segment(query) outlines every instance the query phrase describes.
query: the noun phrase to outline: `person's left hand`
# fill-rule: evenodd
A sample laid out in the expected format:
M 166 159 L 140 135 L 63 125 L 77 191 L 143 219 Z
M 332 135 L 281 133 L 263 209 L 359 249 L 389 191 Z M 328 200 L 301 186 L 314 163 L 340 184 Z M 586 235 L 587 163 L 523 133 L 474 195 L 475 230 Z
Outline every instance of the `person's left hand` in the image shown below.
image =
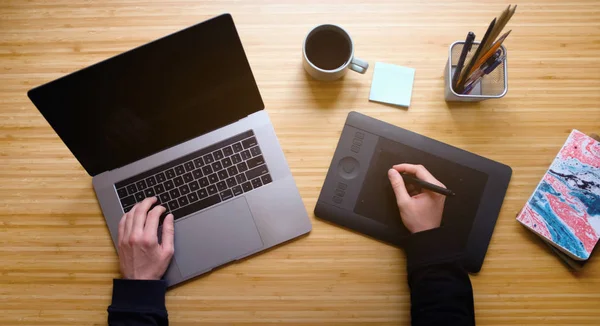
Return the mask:
M 174 253 L 174 235 L 173 214 L 167 215 L 163 223 L 162 234 L 162 244 L 158 243 L 157 231 L 160 217 L 167 209 L 161 206 L 157 206 L 150 210 L 151 206 L 157 201 L 155 197 L 145 199 L 141 202 L 135 205 L 128 213 L 124 214 L 119 224 L 118 235 L 118 251 L 120 262 L 121 273 L 125 279 L 146 280 L 159 280 L 164 274 L 169 264 Z

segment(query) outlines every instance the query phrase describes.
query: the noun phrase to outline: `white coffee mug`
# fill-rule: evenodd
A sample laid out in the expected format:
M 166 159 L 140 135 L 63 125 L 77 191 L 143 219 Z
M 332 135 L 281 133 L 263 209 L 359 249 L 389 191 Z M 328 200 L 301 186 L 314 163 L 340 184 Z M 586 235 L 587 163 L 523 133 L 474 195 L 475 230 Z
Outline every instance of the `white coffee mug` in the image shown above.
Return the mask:
M 362 74 L 366 72 L 368 68 L 368 63 L 358 58 L 354 57 L 354 47 L 352 39 L 346 30 L 339 26 L 331 24 L 325 24 L 314 27 L 307 35 L 302 46 L 304 69 L 315 79 L 326 81 L 331 81 L 341 78 L 350 69 Z

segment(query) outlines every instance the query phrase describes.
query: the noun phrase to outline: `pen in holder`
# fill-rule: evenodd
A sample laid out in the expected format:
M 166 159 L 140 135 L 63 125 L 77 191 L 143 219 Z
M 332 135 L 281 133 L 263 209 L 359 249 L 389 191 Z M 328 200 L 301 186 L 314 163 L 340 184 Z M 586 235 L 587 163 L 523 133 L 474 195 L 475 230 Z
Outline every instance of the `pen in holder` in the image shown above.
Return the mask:
M 458 63 L 461 52 L 465 42 L 463 41 L 456 41 L 450 45 L 448 57 L 444 73 L 445 89 L 445 101 L 454 101 L 475 102 L 503 97 L 508 92 L 507 73 L 507 69 L 506 48 L 502 45 L 500 46 L 504 59 L 492 72 L 482 77 L 475 85 L 469 94 L 458 94 L 452 87 L 452 77 Z M 464 62 L 468 62 L 479 46 L 479 42 L 473 42 L 472 48 Z

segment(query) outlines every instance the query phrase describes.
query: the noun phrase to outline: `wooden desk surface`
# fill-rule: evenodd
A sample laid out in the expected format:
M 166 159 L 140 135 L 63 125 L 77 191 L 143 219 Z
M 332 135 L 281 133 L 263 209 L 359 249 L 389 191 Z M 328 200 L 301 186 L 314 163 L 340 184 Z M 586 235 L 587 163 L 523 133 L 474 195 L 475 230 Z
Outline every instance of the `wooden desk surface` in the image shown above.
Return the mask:
M 402 251 L 315 219 L 312 212 L 347 113 L 352 109 L 512 166 L 514 173 L 481 274 L 472 277 L 478 325 L 540 325 L 597 324 L 600 317 L 600 259 L 592 260 L 581 273 L 571 273 L 538 239 L 527 232 L 514 219 L 572 129 L 600 133 L 600 3 L 596 1 L 522 1 L 508 27 L 514 30 L 505 44 L 508 50 L 509 92 L 505 98 L 476 104 L 446 104 L 443 99 L 443 72 L 449 43 L 463 39 L 470 28 L 481 38 L 489 21 L 507 5 L 507 1 L 400 1 L 396 0 L 292 1 L 162 1 L 4 0 L 0 6 L 0 325 L 97 325 L 106 323 L 106 308 L 110 303 L 112 279 L 118 277 L 118 261 L 88 176 L 26 96 L 28 89 L 223 12 L 232 12 L 269 113 L 313 223 L 311 235 L 197 279 L 168 292 L 167 302 L 172 324 L 271 324 L 286 325 L 315 324 L 409 324 L 409 297 Z M 307 31 L 314 25 L 329 22 L 342 24 L 355 39 L 356 55 L 369 61 L 372 68 L 364 75 L 349 73 L 344 80 L 326 84 L 307 79 L 301 65 L 301 44 Z M 376 60 L 417 68 L 412 103 L 409 110 L 368 102 L 373 67 Z

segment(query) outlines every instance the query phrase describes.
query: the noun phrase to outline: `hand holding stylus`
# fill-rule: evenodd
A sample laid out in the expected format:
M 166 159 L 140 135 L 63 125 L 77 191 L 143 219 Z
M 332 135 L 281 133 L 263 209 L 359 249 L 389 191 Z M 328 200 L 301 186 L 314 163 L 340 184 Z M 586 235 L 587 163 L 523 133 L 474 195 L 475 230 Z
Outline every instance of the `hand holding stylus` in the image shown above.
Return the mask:
M 419 179 L 443 188 L 447 188 L 439 181 L 426 169 L 422 165 L 402 164 L 393 166 L 388 172 L 388 176 L 394 191 L 402 220 L 404 224 L 411 233 L 415 233 L 439 227 L 441 223 L 443 209 L 446 197 L 444 195 L 424 189 L 418 195 L 410 196 L 401 173 L 406 173 L 414 175 Z

